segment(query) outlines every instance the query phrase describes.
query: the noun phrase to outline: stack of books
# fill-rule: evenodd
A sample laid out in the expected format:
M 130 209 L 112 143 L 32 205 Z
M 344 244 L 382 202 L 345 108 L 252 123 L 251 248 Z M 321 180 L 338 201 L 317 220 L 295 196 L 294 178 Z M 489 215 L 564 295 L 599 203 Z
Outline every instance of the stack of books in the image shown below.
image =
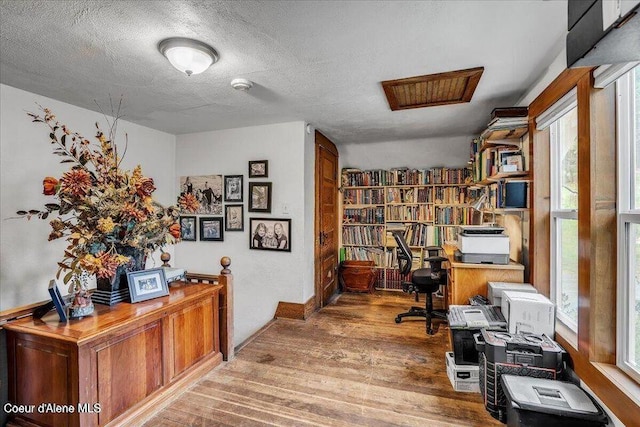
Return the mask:
M 491 119 L 482 135 L 483 138 L 498 130 L 505 130 L 526 127 L 528 123 L 528 107 L 510 107 L 508 108 L 495 108 L 491 114 Z

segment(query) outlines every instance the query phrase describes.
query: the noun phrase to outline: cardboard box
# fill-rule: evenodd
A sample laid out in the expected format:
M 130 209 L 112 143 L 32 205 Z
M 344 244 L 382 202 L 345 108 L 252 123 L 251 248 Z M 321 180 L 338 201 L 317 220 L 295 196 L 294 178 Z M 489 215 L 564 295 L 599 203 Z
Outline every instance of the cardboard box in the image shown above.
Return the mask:
M 491 304 L 491 305 L 502 306 L 502 295 L 504 291 L 524 292 L 533 293 L 537 293 L 537 291 L 531 284 L 525 283 L 499 282 L 488 282 L 488 298 Z
M 466 365 L 460 366 L 455 364 L 454 356 L 453 352 L 446 352 L 445 355 L 447 374 L 452 385 L 455 391 L 466 392 L 480 393 L 479 382 L 479 367 L 476 365 Z
M 555 327 L 555 305 L 547 298 L 543 294 L 504 291 L 502 295 L 502 313 L 507 320 L 509 333 L 522 333 L 545 334 L 552 338 L 554 337 Z

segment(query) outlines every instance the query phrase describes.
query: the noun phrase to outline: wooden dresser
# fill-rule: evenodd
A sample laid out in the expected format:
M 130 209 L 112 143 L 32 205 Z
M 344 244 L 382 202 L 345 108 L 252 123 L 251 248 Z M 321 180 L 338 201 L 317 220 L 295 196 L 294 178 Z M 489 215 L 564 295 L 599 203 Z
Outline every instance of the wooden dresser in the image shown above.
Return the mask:
M 508 265 L 488 264 L 481 264 L 463 263 L 455 260 L 454 256 L 455 246 L 449 245 L 444 245 L 443 248 L 449 261 L 448 264 L 448 281 L 447 288 L 448 300 L 447 298 L 448 305 L 468 305 L 470 296 L 481 295 L 487 298 L 487 282 L 491 281 L 500 282 L 524 283 L 524 266 L 511 260 Z
M 224 310 L 221 299 L 225 297 L 225 286 L 221 284 L 174 282 L 170 288 L 171 295 L 135 304 L 121 303 L 111 307 L 97 304 L 93 315 L 61 324 L 54 310 L 38 321 L 31 317 L 6 324 L 9 371 L 9 401 L 18 405 L 35 405 L 32 411 L 17 415 L 39 425 L 52 426 L 95 426 L 121 422 L 127 415 L 156 400 L 183 380 L 204 368 L 210 369 L 222 361 L 220 334 L 221 314 Z M 38 410 L 41 403 L 59 404 L 64 413 L 56 413 L 55 407 L 49 407 L 45 414 Z

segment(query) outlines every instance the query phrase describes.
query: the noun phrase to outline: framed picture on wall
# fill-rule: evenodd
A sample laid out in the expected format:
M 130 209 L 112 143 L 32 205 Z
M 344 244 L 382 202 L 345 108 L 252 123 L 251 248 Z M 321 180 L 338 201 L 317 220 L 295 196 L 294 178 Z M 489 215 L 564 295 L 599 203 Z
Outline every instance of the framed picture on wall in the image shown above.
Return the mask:
M 239 204 L 240 205 L 225 205 L 225 231 L 244 231 L 243 205 Z
M 250 218 L 250 249 L 267 250 L 271 250 L 287 252 L 291 252 L 291 246 L 290 242 L 291 236 L 291 219 L 255 218 Z
M 268 182 L 249 182 L 249 206 L 248 208 L 249 212 L 256 212 L 271 213 L 271 197 L 272 183 Z
M 205 214 L 222 215 L 223 183 L 223 175 L 204 175 L 202 176 L 184 176 L 180 178 L 180 195 L 189 194 L 193 194 L 199 202 L 200 206 L 196 214 Z
M 224 176 L 224 202 L 243 202 L 243 175 L 234 175 L 232 176 Z
M 268 178 L 268 160 L 260 160 L 258 161 L 249 161 L 249 178 Z
M 196 241 L 196 216 L 181 216 L 180 220 L 181 240 L 186 241 Z
M 200 241 L 223 241 L 223 217 L 199 217 L 199 223 Z

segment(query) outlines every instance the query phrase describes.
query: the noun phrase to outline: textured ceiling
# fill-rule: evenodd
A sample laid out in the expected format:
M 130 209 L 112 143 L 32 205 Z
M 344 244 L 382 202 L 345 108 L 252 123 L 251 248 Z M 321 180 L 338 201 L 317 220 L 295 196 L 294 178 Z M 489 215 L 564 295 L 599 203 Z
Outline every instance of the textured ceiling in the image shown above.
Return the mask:
M 309 122 L 339 144 L 476 134 L 483 129 L 493 108 L 512 106 L 541 75 L 563 47 L 567 18 L 567 1 L 345 1 L 12 1 L 0 0 L 0 82 L 95 111 L 96 103 L 107 106 L 109 98 L 123 96 L 125 120 L 174 134 L 180 134 L 298 120 Z M 390 111 L 380 81 L 484 66 L 485 70 L 471 103 L 400 111 Z M 187 77 L 175 70 L 157 50 L 159 40 L 176 36 L 196 38 L 213 46 L 220 53 L 220 61 L 200 75 Z M 249 78 L 256 84 L 248 94 L 233 90 L 228 83 L 235 77 Z

